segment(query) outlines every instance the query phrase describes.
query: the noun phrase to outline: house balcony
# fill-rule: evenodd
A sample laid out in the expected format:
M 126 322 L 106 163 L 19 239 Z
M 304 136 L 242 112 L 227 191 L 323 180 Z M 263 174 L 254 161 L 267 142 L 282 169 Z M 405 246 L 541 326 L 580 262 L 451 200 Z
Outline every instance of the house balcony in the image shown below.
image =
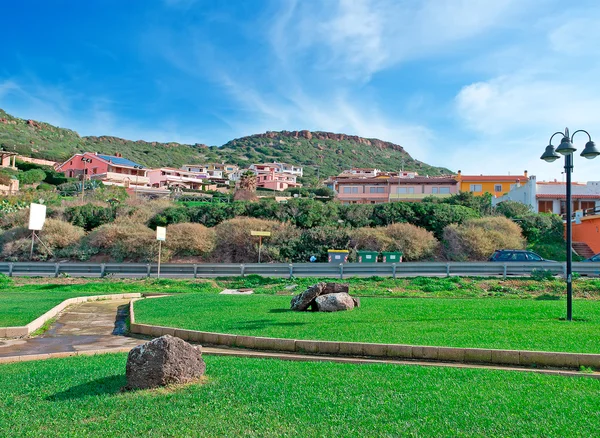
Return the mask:
M 420 201 L 426 197 L 447 198 L 453 194 L 437 194 L 425 193 L 411 194 L 393 193 L 389 195 L 389 201 Z
M 146 176 L 139 176 L 120 173 L 110 172 L 105 173 L 94 174 L 88 175 L 91 179 L 105 181 L 112 184 L 135 185 L 142 186 L 150 184 L 150 178 Z

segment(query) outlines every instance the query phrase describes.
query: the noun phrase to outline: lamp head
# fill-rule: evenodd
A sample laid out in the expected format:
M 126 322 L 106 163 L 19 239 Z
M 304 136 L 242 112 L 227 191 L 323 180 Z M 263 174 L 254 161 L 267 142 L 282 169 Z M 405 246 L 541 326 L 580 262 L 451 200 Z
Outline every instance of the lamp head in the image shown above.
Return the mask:
M 573 145 L 569 138 L 570 137 L 564 136 L 560 144 L 556 150 L 557 153 L 564 155 L 569 155 L 576 151 L 577 150 Z
M 581 156 L 586 158 L 588 159 L 592 159 L 599 155 L 600 155 L 600 152 L 593 141 L 589 140 L 586 144 L 584 149 L 581 154 Z
M 560 156 L 555 150 L 554 146 L 550 144 L 546 147 L 544 154 L 539 158 L 547 162 L 553 162 L 560 158 Z

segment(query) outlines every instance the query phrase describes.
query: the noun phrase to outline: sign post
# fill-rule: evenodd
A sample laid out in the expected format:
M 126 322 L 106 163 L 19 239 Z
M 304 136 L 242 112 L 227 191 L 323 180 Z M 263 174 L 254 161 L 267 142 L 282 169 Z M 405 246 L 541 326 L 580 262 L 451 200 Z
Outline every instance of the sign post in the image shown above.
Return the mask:
M 32 231 L 31 240 L 30 259 L 34 258 L 33 257 L 33 252 L 35 240 L 36 238 L 43 244 L 40 239 L 36 234 L 36 231 L 42 230 L 45 221 L 46 215 L 46 206 L 42 204 L 31 203 L 30 206 L 29 224 L 28 228 Z
M 251 231 L 251 235 L 254 236 L 258 236 L 259 238 L 259 246 L 258 259 L 258 263 L 261 263 L 261 255 L 262 241 L 262 237 L 267 237 L 271 236 L 271 232 L 267 231 Z
M 159 244 L 158 260 L 157 271 L 157 278 L 160 278 L 161 255 L 162 246 L 162 242 L 166 240 L 166 228 L 164 227 L 157 227 L 156 230 L 156 239 L 158 240 Z

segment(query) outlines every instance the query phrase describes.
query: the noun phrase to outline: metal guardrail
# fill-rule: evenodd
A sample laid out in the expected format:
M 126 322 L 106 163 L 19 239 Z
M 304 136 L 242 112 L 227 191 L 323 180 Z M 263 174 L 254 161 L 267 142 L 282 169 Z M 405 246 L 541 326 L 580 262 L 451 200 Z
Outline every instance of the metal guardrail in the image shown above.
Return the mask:
M 432 262 L 408 262 L 396 264 L 376 263 L 371 264 L 349 263 L 341 265 L 322 263 L 274 264 L 269 263 L 255 264 L 161 264 L 161 277 L 174 278 L 209 278 L 257 274 L 262 276 L 288 278 L 295 277 L 325 277 L 342 279 L 352 277 L 367 277 L 378 276 L 385 277 L 432 276 L 528 276 L 535 270 L 547 270 L 556 275 L 565 275 L 566 267 L 564 263 L 552 263 L 512 262 L 508 263 L 486 262 L 452 262 L 448 263 Z M 86 263 L 0 262 L 0 273 L 10 276 L 55 277 L 66 275 L 77 277 L 93 277 L 100 278 L 108 276 L 134 278 L 157 277 L 157 265 L 137 263 L 108 263 L 104 264 Z M 581 263 L 573 263 L 573 272 L 583 276 L 600 276 L 600 263 Z

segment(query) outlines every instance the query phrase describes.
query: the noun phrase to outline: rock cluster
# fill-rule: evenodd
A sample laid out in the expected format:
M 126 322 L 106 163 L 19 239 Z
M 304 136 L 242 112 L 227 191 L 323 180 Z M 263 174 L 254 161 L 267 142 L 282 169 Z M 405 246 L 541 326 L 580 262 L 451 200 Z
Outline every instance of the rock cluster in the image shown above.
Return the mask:
M 165 335 L 131 349 L 129 353 L 126 366 L 127 386 L 123 389 L 130 390 L 154 388 L 171 384 L 180 384 L 192 382 L 200 378 L 205 372 L 206 366 L 201 353 L 201 346 L 194 346 L 178 338 L 169 335 Z
M 347 284 L 333 283 L 327 283 L 321 282 L 310 287 L 302 293 L 293 297 L 291 301 L 291 309 L 297 311 L 305 311 L 309 309 L 316 311 L 330 312 L 344 310 L 351 310 L 355 307 L 360 307 L 360 300 L 349 295 L 349 287 Z

